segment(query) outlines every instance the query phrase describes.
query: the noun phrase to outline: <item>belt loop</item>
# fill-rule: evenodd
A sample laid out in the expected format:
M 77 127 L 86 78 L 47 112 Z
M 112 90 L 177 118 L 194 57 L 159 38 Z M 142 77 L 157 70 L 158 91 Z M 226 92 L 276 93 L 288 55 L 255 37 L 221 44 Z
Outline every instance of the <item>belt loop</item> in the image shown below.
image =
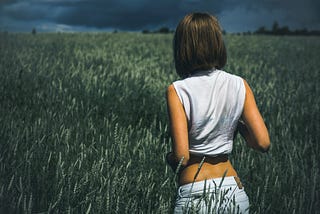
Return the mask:
M 243 187 L 242 183 L 241 182 L 239 177 L 234 176 L 234 178 L 236 182 L 239 189 L 242 189 Z

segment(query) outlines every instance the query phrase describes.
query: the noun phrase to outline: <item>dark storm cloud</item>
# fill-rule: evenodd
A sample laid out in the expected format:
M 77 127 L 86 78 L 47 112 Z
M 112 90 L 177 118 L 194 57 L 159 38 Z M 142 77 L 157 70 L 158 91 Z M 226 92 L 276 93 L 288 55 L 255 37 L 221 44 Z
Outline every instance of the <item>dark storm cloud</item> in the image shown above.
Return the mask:
M 163 26 L 175 27 L 178 21 L 187 13 L 195 11 L 205 11 L 217 15 L 221 22 L 227 30 L 238 31 L 256 28 L 263 25 L 270 26 L 272 22 L 277 21 L 281 24 L 296 28 L 306 27 L 313 29 L 320 29 L 320 1 L 316 0 L 245 0 L 241 1 L 235 0 L 163 0 L 159 1 L 147 0 L 23 0 L 0 0 L 0 26 L 22 25 L 48 23 L 74 27 L 102 29 L 105 28 L 114 28 L 124 30 L 137 30 L 148 28 Z
M 282 16 L 282 20 L 278 20 L 292 24 L 301 25 L 308 25 L 308 27 L 312 27 L 313 24 L 319 26 L 320 22 L 320 1 L 316 0 L 272 0 L 256 1 L 252 0 L 252 4 L 248 4 L 248 9 L 256 10 L 258 11 L 263 9 L 269 12 L 270 16 L 265 18 L 273 19 L 272 15 L 278 13 Z
M 162 12 L 166 15 L 159 15 L 158 11 L 152 7 L 148 7 L 145 5 L 123 5 L 121 1 L 117 2 L 108 1 L 106 2 L 83 2 L 70 8 L 69 12 L 64 14 L 57 19 L 57 21 L 62 22 L 69 25 L 80 25 L 100 27 L 114 27 L 132 29 L 142 27 L 148 23 L 152 23 L 156 24 L 160 21 L 164 21 L 163 18 L 172 17 L 172 13 L 171 10 Z
M 2 11 L 4 15 L 15 20 L 48 20 L 62 24 L 95 27 L 113 27 L 127 29 L 138 29 L 150 25 L 158 25 L 170 23 L 174 23 L 186 13 L 196 10 L 202 11 L 206 8 L 209 8 L 208 12 L 215 12 L 221 10 L 223 5 L 220 3 L 215 3 L 212 1 L 182 1 L 164 0 L 160 1 L 140 0 L 111 0 L 101 1 L 97 0 L 85 1 L 76 0 L 62 1 L 41 1 L 13 1 L 6 5 L 2 5 Z
M 200 2 L 190 1 L 183 4 L 179 1 L 166 0 L 158 1 L 149 1 L 143 0 L 127 1 L 110 1 L 103 1 L 105 2 L 98 1 L 82 2 L 70 8 L 69 13 L 64 14 L 58 18 L 58 22 L 63 22 L 70 25 L 82 25 L 100 27 L 104 27 L 108 26 L 125 29 L 139 29 L 149 25 L 153 25 L 176 24 L 177 20 L 181 18 L 185 13 L 197 10 L 203 10 L 203 8 L 214 8 L 217 10 L 221 8 L 221 5 L 208 2 Z

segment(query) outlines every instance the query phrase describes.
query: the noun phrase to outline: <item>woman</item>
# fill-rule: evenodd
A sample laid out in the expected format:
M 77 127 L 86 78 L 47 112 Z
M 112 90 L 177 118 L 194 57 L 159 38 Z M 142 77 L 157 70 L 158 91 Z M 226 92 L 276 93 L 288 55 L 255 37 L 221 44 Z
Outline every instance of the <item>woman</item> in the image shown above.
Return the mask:
M 177 73 L 182 79 L 174 82 L 167 88 L 167 102 L 173 142 L 173 152 L 167 154 L 167 162 L 173 169 L 178 171 L 179 179 L 179 186 L 174 213 L 184 213 L 194 211 L 198 213 L 249 213 L 249 201 L 239 178 L 228 157 L 232 150 L 234 134 L 237 129 L 245 139 L 248 145 L 255 149 L 265 152 L 269 149 L 270 143 L 268 131 L 255 102 L 254 96 L 247 82 L 241 78 L 221 70 L 226 63 L 227 57 L 220 26 L 216 18 L 208 13 L 194 13 L 186 16 L 180 21 L 175 32 L 173 44 L 175 65 Z

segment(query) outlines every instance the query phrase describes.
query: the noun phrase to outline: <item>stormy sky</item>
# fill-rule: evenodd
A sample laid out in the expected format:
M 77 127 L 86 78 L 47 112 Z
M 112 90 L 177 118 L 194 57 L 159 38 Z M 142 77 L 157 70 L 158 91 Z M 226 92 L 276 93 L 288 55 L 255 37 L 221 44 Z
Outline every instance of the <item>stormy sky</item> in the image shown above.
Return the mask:
M 259 26 L 264 26 L 270 29 L 275 20 L 282 26 L 287 26 L 291 29 L 299 29 L 306 28 L 310 30 L 320 30 L 320 0 L 0 0 L 0 31 L 19 32 L 30 32 L 33 27 L 40 31 L 110 31 L 114 30 L 125 31 L 138 31 L 146 29 L 151 30 L 157 29 L 164 26 L 174 29 L 178 22 L 185 14 L 197 11 L 204 12 L 208 12 L 217 16 L 223 28 L 228 32 L 236 32 L 255 31 Z

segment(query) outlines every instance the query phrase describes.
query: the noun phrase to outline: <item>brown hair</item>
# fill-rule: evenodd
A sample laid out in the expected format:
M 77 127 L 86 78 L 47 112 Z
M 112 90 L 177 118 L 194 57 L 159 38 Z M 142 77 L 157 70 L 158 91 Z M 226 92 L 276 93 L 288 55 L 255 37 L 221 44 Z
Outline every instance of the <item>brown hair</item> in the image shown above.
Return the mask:
M 220 69 L 226 64 L 227 57 L 226 50 L 223 40 L 220 26 L 217 18 L 207 13 L 193 13 L 187 15 L 181 20 L 176 29 L 173 41 L 173 47 L 175 66 L 177 73 L 180 77 L 186 77 L 201 70 L 208 70 L 213 68 Z

